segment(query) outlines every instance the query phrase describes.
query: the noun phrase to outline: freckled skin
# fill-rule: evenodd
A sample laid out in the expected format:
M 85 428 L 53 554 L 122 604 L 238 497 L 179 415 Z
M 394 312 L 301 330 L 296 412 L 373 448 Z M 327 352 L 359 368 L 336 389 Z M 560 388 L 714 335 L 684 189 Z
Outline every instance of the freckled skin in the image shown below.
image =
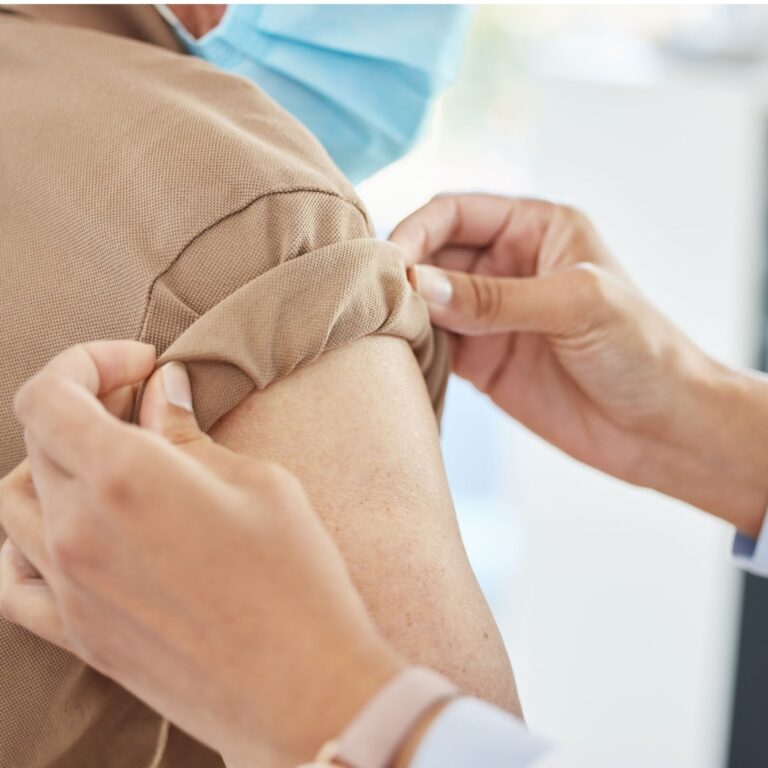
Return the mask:
M 470 567 L 461 540 L 443 466 L 436 423 L 421 372 L 408 345 L 400 339 L 377 335 L 325 354 L 317 362 L 251 396 L 215 426 L 210 435 L 234 450 L 281 463 L 300 478 L 324 524 L 342 551 L 354 581 L 384 636 L 410 661 L 434 668 L 456 681 L 463 689 L 519 714 L 520 709 L 511 667 L 501 638 Z

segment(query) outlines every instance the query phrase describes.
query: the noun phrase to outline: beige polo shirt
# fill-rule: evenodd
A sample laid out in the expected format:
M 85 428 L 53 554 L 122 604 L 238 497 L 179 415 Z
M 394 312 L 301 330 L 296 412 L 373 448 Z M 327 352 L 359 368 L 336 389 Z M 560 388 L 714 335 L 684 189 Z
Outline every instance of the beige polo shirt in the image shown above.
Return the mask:
M 332 349 L 374 332 L 402 337 L 412 345 L 436 408 L 443 394 L 448 365 L 443 338 L 432 333 L 423 302 L 410 291 L 397 249 L 374 238 L 365 208 L 314 138 L 254 85 L 178 52 L 175 41 L 153 7 L 30 10 L 0 14 L 0 425 L 0 476 L 24 458 L 22 432 L 12 413 L 12 399 L 19 385 L 54 355 L 73 343 L 98 338 L 135 338 L 155 343 L 165 358 L 189 363 L 198 416 L 206 429 L 255 387 L 263 388 Z M 68 655 L 0 619 L 0 768 L 147 768 L 158 765 L 186 768 L 220 765 L 219 758 L 171 729 L 171 748 L 166 748 L 168 725 L 136 699 Z

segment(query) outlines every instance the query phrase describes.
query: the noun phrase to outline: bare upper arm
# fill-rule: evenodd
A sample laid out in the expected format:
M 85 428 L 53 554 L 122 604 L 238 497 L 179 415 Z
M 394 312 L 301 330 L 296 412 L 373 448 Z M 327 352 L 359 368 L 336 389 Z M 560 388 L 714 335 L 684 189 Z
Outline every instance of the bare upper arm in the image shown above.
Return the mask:
M 498 632 L 470 568 L 460 538 L 444 472 L 435 420 L 421 374 L 407 342 L 391 337 L 374 335 L 323 355 L 317 362 L 250 396 L 212 428 L 212 437 L 234 449 L 283 463 L 303 480 L 316 508 L 342 550 L 354 579 L 381 630 L 408 659 L 442 670 L 469 691 L 519 712 L 511 669 Z

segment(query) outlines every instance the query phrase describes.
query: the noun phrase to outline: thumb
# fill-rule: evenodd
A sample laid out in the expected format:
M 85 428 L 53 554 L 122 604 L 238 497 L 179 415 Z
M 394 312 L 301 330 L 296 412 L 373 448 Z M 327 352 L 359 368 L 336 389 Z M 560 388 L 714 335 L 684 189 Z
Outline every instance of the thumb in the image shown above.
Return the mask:
M 576 268 L 541 276 L 518 278 L 504 278 L 449 271 L 426 265 L 415 265 L 409 269 L 412 286 L 426 301 L 432 322 L 436 325 L 461 335 L 479 335 L 515 331 L 523 331 L 556 335 L 566 333 L 578 322 L 585 319 L 584 293 Z
M 146 383 L 142 400 L 139 418 L 139 425 L 164 436 L 171 442 L 177 444 L 188 443 L 205 437 L 198 425 L 193 411 L 191 387 L 185 366 L 178 362 L 170 362 L 158 369 Z

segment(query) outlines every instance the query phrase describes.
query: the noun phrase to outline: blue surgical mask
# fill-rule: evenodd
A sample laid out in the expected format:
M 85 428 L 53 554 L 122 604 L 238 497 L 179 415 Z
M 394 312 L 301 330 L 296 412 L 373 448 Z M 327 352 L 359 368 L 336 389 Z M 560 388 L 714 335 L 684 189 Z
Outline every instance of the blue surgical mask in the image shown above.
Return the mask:
M 189 52 L 226 70 L 252 80 L 311 130 L 343 172 L 356 184 L 405 154 L 415 144 L 434 98 L 455 79 L 471 14 L 462 6 L 434 5 L 229 5 L 219 25 L 197 41 L 177 22 L 173 25 Z

